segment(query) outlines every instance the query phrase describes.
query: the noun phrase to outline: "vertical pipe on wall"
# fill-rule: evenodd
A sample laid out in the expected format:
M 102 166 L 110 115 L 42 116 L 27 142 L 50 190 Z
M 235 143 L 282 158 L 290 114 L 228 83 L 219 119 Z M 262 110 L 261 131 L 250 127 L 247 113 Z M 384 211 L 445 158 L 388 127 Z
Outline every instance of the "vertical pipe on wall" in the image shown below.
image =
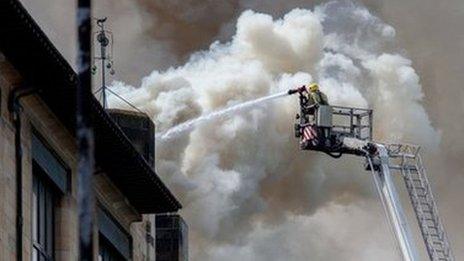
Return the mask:
M 13 118 L 15 130 L 15 138 L 14 136 L 15 144 L 15 157 L 16 179 L 16 212 L 17 210 L 16 219 L 16 242 L 17 260 L 22 261 L 22 256 L 23 242 L 22 238 L 23 222 L 23 218 L 22 214 L 23 210 L 22 205 L 22 157 L 21 134 L 21 119 L 19 109 L 15 109 L 13 113 Z
M 22 234 L 23 230 L 23 221 L 22 190 L 23 183 L 22 178 L 22 159 L 21 130 L 21 119 L 20 115 L 21 111 L 21 107 L 19 103 L 20 99 L 25 96 L 30 95 L 37 91 L 35 88 L 23 87 L 15 87 L 10 93 L 8 102 L 8 106 L 9 110 L 13 115 L 13 120 L 15 131 L 14 141 L 15 143 L 15 160 L 16 182 L 16 253 L 17 251 L 16 258 L 18 261 L 22 261 L 23 257 L 22 253 L 23 247 L 23 238 Z

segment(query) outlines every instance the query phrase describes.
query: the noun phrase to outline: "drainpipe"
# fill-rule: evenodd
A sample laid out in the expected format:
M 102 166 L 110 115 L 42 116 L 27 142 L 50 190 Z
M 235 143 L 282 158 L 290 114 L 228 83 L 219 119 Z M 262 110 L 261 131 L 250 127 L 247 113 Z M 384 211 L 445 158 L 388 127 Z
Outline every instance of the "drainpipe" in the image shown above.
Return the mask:
M 10 93 L 8 101 L 8 108 L 11 114 L 13 112 L 13 120 L 15 131 L 15 149 L 16 183 L 16 240 L 17 260 L 22 261 L 23 239 L 22 235 L 23 227 L 23 217 L 22 194 L 22 159 L 21 134 L 21 119 L 20 115 L 22 108 L 19 102 L 21 98 L 35 93 L 38 90 L 35 88 L 21 86 L 13 89 Z

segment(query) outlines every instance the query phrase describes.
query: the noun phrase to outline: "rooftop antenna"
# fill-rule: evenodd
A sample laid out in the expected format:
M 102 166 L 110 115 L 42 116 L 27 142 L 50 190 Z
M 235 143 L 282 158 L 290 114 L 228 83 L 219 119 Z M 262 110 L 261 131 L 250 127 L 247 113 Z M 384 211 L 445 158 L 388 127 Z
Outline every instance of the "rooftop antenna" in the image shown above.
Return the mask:
M 108 108 L 107 107 L 107 92 L 108 90 L 106 84 L 106 69 L 108 69 L 110 74 L 114 75 L 115 72 L 113 66 L 113 36 L 112 32 L 105 29 L 105 22 L 107 21 L 107 17 L 97 19 L 96 23 L 100 30 L 94 33 L 94 43 L 96 39 L 100 46 L 100 54 L 94 56 L 94 64 L 92 67 L 92 73 L 96 75 L 97 67 L 95 62 L 99 60 L 101 61 L 101 86 L 95 93 L 101 92 L 101 102 L 104 109 Z M 95 55 L 97 52 L 95 50 Z
M 99 56 L 97 54 L 97 50 L 95 50 L 94 63 L 92 67 L 92 74 L 97 74 L 97 68 L 96 61 L 101 60 L 101 87 L 93 93 L 96 95 L 101 91 L 100 100 L 101 98 L 101 103 L 104 109 L 108 108 L 107 100 L 108 92 L 114 95 L 132 108 L 139 112 L 144 113 L 128 101 L 110 89 L 106 85 L 106 70 L 108 69 L 110 74 L 113 75 L 115 74 L 113 59 L 113 33 L 105 28 L 105 22 L 107 21 L 107 17 L 105 17 L 96 19 L 96 23 L 100 30 L 94 33 L 94 40 L 95 46 L 97 46 L 96 41 L 100 45 L 100 49 Z

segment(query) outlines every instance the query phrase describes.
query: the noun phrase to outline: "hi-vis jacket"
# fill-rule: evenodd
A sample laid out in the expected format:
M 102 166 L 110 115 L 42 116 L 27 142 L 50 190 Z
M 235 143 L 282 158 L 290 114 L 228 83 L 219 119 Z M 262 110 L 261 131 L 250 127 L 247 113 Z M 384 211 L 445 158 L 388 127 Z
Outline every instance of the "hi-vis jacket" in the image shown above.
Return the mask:
M 311 90 L 308 94 L 308 97 L 309 105 L 317 104 L 322 105 L 328 105 L 328 101 L 327 96 L 323 93 L 321 91 L 317 90 L 318 91 L 311 92 Z

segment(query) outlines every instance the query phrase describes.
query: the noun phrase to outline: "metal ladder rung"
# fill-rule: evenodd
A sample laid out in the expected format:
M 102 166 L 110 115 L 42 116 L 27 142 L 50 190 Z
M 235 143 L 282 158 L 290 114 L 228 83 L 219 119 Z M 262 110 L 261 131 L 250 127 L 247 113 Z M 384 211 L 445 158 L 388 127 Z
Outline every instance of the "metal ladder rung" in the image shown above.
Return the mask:
M 422 212 L 427 214 L 434 215 L 434 211 L 432 210 L 422 210 Z
M 428 189 L 426 188 L 424 188 L 422 183 L 420 181 L 413 181 L 412 185 L 411 183 L 411 185 L 415 188 L 426 190 Z M 413 182 L 419 182 L 420 182 L 419 184 Z
M 442 232 L 438 233 L 438 230 L 436 234 L 435 232 L 426 233 L 424 234 L 428 237 L 438 237 L 440 240 L 442 237 L 441 233 Z
M 439 241 L 433 241 L 432 244 L 443 246 L 444 245 L 443 242 Z M 443 251 L 444 253 L 444 250 Z
M 432 203 L 428 201 L 428 197 L 427 196 L 415 194 L 414 196 L 418 201 L 422 199 L 423 200 L 419 202 L 423 202 L 423 204 L 430 204 Z M 425 202 L 424 200 L 425 198 Z
M 426 207 L 430 209 L 433 209 L 429 206 L 428 202 L 421 201 L 420 199 L 416 198 L 415 199 L 416 206 L 419 205 L 422 207 Z
M 429 229 L 434 229 L 438 230 L 439 229 L 435 226 L 424 225 Z
M 433 215 L 427 216 L 425 215 L 430 213 L 424 213 L 424 217 L 420 218 L 423 220 L 428 221 L 434 221 L 435 219 Z
M 415 193 L 411 196 L 414 196 L 416 198 L 426 198 L 427 196 L 427 194 L 421 194 Z

